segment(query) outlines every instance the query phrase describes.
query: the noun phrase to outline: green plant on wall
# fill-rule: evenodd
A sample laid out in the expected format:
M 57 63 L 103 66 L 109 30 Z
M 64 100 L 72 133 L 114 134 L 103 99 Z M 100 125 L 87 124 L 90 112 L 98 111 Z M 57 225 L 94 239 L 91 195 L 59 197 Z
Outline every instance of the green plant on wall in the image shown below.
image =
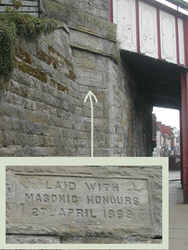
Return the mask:
M 5 76 L 3 77 L 8 78 L 9 75 L 12 71 L 14 67 L 14 51 L 15 33 L 15 26 L 13 23 L 9 25 L 5 24 L 0 22 L 0 48 L 1 46 L 0 55 L 0 75 Z
M 14 68 L 15 60 L 14 61 L 15 55 L 15 41 L 17 37 L 27 40 L 33 40 L 37 38 L 42 34 L 47 34 L 53 31 L 57 28 L 57 22 L 52 19 L 43 18 L 39 18 L 26 14 L 22 14 L 17 12 L 13 9 L 9 9 L 6 13 L 0 14 L 0 49 L 1 47 L 0 54 L 0 76 L 5 78 L 7 80 L 9 79 Z M 21 1 L 14 1 L 15 3 Z

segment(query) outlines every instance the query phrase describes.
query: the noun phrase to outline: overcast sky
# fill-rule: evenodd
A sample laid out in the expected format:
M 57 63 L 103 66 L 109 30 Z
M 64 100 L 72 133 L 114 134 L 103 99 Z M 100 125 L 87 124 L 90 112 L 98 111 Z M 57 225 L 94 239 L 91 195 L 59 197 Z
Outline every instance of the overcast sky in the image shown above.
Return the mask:
M 178 130 L 180 126 L 179 123 L 180 123 L 179 116 L 179 111 L 174 109 L 170 109 L 154 107 L 153 109 L 153 113 L 155 113 L 157 117 L 157 121 L 161 121 L 163 124 L 168 125 L 172 127 L 176 127 Z

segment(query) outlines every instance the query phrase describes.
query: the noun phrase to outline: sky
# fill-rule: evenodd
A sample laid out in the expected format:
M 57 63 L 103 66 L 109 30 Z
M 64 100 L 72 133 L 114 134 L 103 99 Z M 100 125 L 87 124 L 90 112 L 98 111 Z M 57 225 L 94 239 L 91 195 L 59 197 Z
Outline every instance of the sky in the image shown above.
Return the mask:
M 180 126 L 179 122 L 180 124 L 179 115 L 179 111 L 175 109 L 171 109 L 163 108 L 154 107 L 153 109 L 153 113 L 156 114 L 157 120 L 158 121 L 162 122 L 163 124 L 168 125 L 172 127 L 176 127 L 178 130 Z

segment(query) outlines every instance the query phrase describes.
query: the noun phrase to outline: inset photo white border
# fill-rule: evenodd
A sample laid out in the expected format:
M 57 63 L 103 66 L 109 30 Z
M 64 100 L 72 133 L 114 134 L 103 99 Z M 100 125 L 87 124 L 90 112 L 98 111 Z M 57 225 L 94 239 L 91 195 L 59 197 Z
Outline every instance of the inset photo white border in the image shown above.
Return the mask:
M 151 249 L 168 249 L 168 242 L 169 236 L 168 229 L 169 225 L 169 221 L 168 186 L 168 158 L 164 157 L 2 157 L 0 160 L 0 195 L 1 199 L 0 212 L 0 249 L 67 249 L 77 249 L 75 250 L 84 249 L 128 249 L 144 249 L 142 250 Z M 162 166 L 162 243 L 157 244 L 155 243 L 142 244 L 138 243 L 118 244 L 55 244 L 6 244 L 6 190 L 6 166 L 142 166 L 146 167 L 153 166 Z

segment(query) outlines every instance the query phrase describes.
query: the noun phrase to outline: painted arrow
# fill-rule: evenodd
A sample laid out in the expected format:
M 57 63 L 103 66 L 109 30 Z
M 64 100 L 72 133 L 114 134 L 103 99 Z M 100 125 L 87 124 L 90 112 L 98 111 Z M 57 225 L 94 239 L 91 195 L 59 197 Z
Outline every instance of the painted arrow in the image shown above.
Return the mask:
M 96 97 L 93 93 L 92 91 L 89 91 L 85 97 L 84 99 L 84 103 L 86 103 L 88 99 L 89 99 L 91 107 L 91 157 L 93 157 L 93 151 L 94 145 L 93 147 L 94 143 L 93 145 L 94 141 L 94 115 L 93 102 L 92 97 L 97 104 L 98 101 Z

